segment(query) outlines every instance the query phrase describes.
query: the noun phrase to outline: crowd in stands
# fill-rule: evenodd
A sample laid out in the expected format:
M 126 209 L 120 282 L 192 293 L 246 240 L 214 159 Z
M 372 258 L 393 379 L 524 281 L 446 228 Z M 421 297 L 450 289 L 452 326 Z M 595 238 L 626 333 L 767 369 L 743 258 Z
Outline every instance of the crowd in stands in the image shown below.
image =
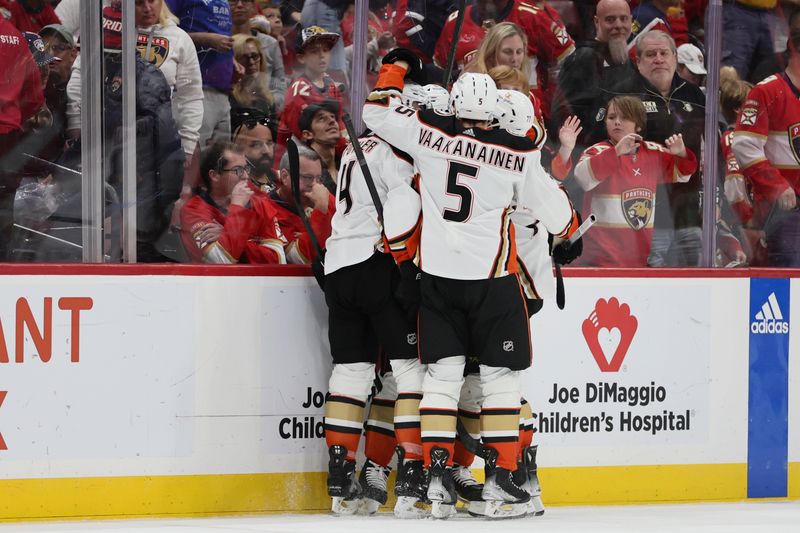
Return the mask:
M 452 0 L 370 0 L 367 42 L 354 43 L 354 5 L 348 0 L 135 0 L 137 236 L 139 262 L 309 263 L 317 254 L 303 217 L 323 245 L 330 232 L 341 155 L 348 143 L 343 114 L 361 103 L 348 101 L 355 46 L 365 47 L 368 84 L 373 82 L 384 55 L 394 47 L 410 48 L 425 61 L 428 82 L 448 86 L 460 72 L 487 72 L 501 89 L 521 91 L 533 102 L 537 120 L 529 134 L 541 146 L 543 166 L 569 191 L 575 205 L 597 217 L 596 227 L 586 236 L 586 252 L 575 264 L 600 267 L 693 266 L 701 265 L 703 202 L 717 202 L 716 266 L 800 266 L 800 102 L 800 13 L 793 0 L 725 0 L 722 11 L 722 69 L 719 95 L 706 94 L 705 0 L 470 0 L 455 44 L 458 3 Z M 71 261 L 81 259 L 81 73 L 79 0 L 0 0 L 0 261 Z M 103 1 L 103 174 L 111 247 L 119 230 L 112 215 L 122 207 L 122 0 Z M 717 157 L 721 162 L 716 199 L 703 198 L 704 160 Z M 299 195 L 292 192 L 287 150 L 289 138 L 300 145 Z M 704 138 L 706 105 L 720 106 L 719 141 Z M 455 67 L 449 80 L 443 78 L 454 43 Z

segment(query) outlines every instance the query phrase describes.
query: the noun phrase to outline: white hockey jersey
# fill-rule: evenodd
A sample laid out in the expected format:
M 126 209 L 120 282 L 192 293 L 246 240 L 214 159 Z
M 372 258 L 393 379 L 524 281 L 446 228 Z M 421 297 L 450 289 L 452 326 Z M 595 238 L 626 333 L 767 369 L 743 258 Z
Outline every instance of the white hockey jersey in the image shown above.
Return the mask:
M 332 220 L 332 232 L 326 243 L 325 273 L 329 274 L 341 268 L 363 262 L 374 254 L 376 250 L 384 251 L 381 227 L 377 211 L 351 144 L 343 154 L 338 175 L 336 196 L 337 208 Z M 412 186 L 415 171 L 411 157 L 393 148 L 376 134 L 358 138 L 384 210 L 384 225 L 386 237 L 390 240 L 413 231 L 418 221 L 420 208 L 420 196 Z
M 554 300 L 556 295 L 556 285 L 552 260 L 549 250 L 548 232 L 538 224 L 533 228 L 526 224 L 518 223 L 515 227 L 516 244 L 520 267 L 519 276 L 520 282 L 526 298 L 533 299 Z M 512 222 L 516 222 L 516 217 L 512 215 Z
M 530 224 L 539 219 L 543 229 L 562 237 L 574 230 L 574 213 L 567 195 L 544 171 L 540 162 L 540 153 L 529 138 L 513 136 L 502 130 L 463 129 L 455 116 L 439 114 L 431 110 L 415 111 L 402 105 L 398 96 L 385 96 L 398 88 L 399 79 L 386 67 L 399 68 L 384 64 L 373 98 L 384 96 L 381 100 L 367 101 L 362 117 L 369 127 L 388 142 L 411 155 L 419 172 L 423 222 L 418 254 L 421 268 L 426 273 L 452 279 L 483 279 L 504 276 L 518 271 L 514 226 L 510 219 L 512 205 L 517 205 L 517 215 Z

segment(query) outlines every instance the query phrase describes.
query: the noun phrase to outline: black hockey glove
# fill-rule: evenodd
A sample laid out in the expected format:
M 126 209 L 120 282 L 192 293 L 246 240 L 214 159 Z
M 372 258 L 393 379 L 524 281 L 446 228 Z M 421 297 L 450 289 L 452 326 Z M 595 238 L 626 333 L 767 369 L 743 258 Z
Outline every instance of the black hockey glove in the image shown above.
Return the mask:
M 395 297 L 399 304 L 406 312 L 409 322 L 416 323 L 421 297 L 420 290 L 421 270 L 411 260 L 407 260 L 399 265 L 400 279 L 395 291 Z
M 565 240 L 565 241 L 557 245 L 553 246 L 553 237 L 551 233 L 549 237 L 552 257 L 554 262 L 560 265 L 567 265 L 582 255 L 583 247 L 582 237 L 580 238 L 572 244 Z M 580 213 L 576 211 L 579 227 L 583 221 Z
M 387 53 L 382 60 L 382 64 L 392 64 L 400 60 L 404 61 L 410 66 L 405 77 L 420 85 L 425 85 L 427 82 L 425 72 L 421 58 L 416 53 L 409 49 L 405 48 L 395 48 Z

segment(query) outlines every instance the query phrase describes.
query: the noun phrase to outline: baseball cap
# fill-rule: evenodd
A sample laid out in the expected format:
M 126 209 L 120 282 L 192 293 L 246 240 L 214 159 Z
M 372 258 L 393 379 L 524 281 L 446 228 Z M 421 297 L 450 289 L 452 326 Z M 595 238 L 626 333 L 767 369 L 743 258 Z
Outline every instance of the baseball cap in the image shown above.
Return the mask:
M 302 53 L 308 45 L 318 42 L 327 43 L 331 49 L 335 45 L 339 38 L 339 34 L 332 32 L 330 32 L 318 26 L 309 26 L 311 27 L 304 28 L 297 33 L 296 44 L 296 49 L 297 53 Z
M 27 41 L 30 51 L 39 67 L 44 66 L 59 59 L 49 53 L 42 38 L 38 34 L 30 32 L 24 32 L 24 35 Z
M 121 52 L 122 48 L 122 14 L 120 2 L 112 2 L 111 5 L 104 7 L 102 11 L 103 46 L 104 52 Z
M 310 104 L 303 109 L 299 118 L 298 123 L 300 131 L 311 130 L 311 125 L 317 113 L 321 111 L 328 111 L 338 116 L 339 108 L 339 104 L 334 101 L 330 100 L 322 102 Z
M 48 33 L 53 32 L 59 35 L 69 46 L 75 47 L 75 42 L 74 37 L 70 31 L 62 24 L 52 24 L 45 26 L 39 31 L 39 35 L 43 37 Z
M 682 45 L 677 48 L 677 62 L 686 66 L 689 71 L 696 75 L 706 75 L 707 71 L 704 66 L 704 58 L 700 49 L 693 45 L 688 43 Z

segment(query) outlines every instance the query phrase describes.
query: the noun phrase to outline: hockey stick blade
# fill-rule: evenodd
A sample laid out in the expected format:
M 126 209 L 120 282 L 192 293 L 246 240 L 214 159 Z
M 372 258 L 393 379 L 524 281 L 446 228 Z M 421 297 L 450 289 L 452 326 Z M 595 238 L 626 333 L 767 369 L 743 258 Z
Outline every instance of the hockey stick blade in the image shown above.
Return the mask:
M 460 418 L 457 418 L 457 436 L 468 451 L 485 460 L 488 457 L 489 449 L 478 440 L 472 437 L 466 429 Z
M 349 113 L 345 112 L 343 115 L 343 120 L 350 139 L 351 145 L 353 149 L 373 202 L 375 208 L 378 214 L 379 223 L 383 226 L 383 207 L 379 196 L 371 173 L 354 127 Z
M 302 204 L 299 185 L 300 176 L 299 169 L 299 155 L 297 146 L 293 139 L 289 138 L 287 148 L 289 163 L 290 183 L 295 204 L 298 213 L 311 241 L 312 245 L 320 258 L 324 255 L 318 240 L 306 216 L 305 210 Z

